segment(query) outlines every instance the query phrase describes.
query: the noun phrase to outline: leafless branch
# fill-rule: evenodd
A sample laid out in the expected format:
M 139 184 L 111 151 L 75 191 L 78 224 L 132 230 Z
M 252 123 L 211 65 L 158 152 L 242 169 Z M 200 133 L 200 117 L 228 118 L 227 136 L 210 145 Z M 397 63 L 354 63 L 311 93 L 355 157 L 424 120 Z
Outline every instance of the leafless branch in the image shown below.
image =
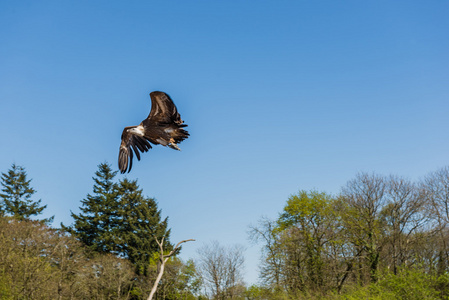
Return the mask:
M 182 244 L 186 242 L 192 241 L 196 241 L 193 239 L 189 239 L 181 241 L 177 244 L 169 254 L 165 255 L 164 254 L 163 245 L 165 236 L 164 238 L 163 236 L 160 242 L 159 242 L 157 238 L 154 235 L 154 238 L 159 246 L 160 252 L 160 258 L 161 264 L 158 275 L 152 289 L 148 298 L 146 299 L 150 300 L 154 298 L 153 297 L 157 290 L 158 285 L 161 279 L 164 272 L 165 267 L 165 263 L 167 262 L 170 257 L 174 255 L 180 246 Z

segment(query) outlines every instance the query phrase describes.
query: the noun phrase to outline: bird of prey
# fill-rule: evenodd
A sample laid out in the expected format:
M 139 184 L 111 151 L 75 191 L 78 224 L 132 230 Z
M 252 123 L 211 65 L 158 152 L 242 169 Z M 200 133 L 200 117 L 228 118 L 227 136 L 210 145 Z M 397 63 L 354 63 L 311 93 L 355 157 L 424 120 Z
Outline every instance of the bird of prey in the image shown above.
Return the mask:
M 151 143 L 156 145 L 160 144 L 176 150 L 180 150 L 177 144 L 181 142 L 189 136 L 189 133 L 182 128 L 187 126 L 183 121 L 180 116 L 175 105 L 169 95 L 163 92 L 155 91 L 150 93 L 151 100 L 152 104 L 149 116 L 137 126 L 133 126 L 125 127 L 122 133 L 118 162 L 119 168 L 121 173 L 130 172 L 132 167 L 133 154 L 133 150 L 138 160 L 140 160 L 140 152 L 146 152 L 152 148 Z

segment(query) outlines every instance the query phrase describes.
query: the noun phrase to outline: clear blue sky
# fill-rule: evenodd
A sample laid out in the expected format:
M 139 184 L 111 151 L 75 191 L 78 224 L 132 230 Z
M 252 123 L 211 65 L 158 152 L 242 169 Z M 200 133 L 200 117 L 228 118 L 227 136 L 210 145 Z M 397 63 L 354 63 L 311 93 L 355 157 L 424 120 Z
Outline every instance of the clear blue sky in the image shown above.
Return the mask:
M 149 91 L 161 90 L 171 94 L 192 136 L 181 144 L 182 153 L 159 146 L 146 153 L 127 177 L 138 180 L 146 195 L 156 198 L 164 216 L 168 216 L 174 242 L 191 237 L 198 241 L 184 245 L 181 258 L 194 258 L 198 247 L 215 239 L 224 244 L 238 243 L 246 246 L 246 281 L 256 283 L 260 247 L 251 245 L 247 238 L 248 225 L 256 223 L 261 216 L 276 217 L 290 195 L 301 189 L 316 189 L 334 194 L 359 171 L 401 175 L 415 180 L 449 163 L 449 1 L 113 1 L 0 1 L 0 172 L 6 172 L 13 162 L 25 167 L 39 198 L 48 205 L 45 216 L 55 215 L 55 225 L 72 223 L 69 211 L 79 212 L 80 200 L 92 191 L 92 177 L 99 163 L 107 161 L 116 169 L 121 132 L 125 126 L 137 125 L 148 115 L 150 107 Z

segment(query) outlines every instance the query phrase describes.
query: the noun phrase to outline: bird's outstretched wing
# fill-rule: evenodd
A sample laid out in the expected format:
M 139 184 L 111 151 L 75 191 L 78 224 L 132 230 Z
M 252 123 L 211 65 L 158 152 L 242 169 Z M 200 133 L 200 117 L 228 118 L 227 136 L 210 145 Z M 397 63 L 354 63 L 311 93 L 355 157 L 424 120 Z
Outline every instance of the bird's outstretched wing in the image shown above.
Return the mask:
M 155 91 L 150 93 L 152 104 L 150 113 L 148 117 L 141 123 L 145 126 L 159 126 L 173 123 L 178 125 L 182 125 L 183 121 L 180 116 L 174 103 L 168 94 L 159 91 Z
M 137 159 L 140 160 L 140 155 L 139 151 L 143 153 L 147 151 L 152 148 L 150 143 L 143 137 L 137 134 L 130 131 L 130 129 L 137 128 L 137 126 L 133 126 L 129 127 L 126 127 L 123 131 L 121 139 L 121 143 L 119 153 L 119 158 L 118 162 L 120 171 L 123 175 L 126 171 L 130 172 L 132 168 L 133 154 L 133 150 L 136 155 Z
M 155 91 L 150 94 L 152 104 L 149 116 L 137 126 L 126 127 L 123 131 L 122 135 L 118 163 L 121 174 L 132 169 L 133 151 L 136 155 L 138 160 L 140 160 L 140 152 L 146 152 L 152 148 L 150 142 L 154 144 L 161 144 L 176 150 L 180 150 L 177 144 L 181 142 L 189 136 L 189 133 L 183 128 L 187 126 L 183 121 L 180 116 L 175 105 L 169 96 L 165 92 Z

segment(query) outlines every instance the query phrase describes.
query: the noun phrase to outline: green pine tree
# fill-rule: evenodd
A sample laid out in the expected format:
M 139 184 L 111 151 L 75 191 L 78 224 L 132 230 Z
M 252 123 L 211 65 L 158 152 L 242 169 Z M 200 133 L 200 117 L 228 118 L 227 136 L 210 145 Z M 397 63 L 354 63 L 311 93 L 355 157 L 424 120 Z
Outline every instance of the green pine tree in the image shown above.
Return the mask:
M 70 228 L 61 224 L 62 228 L 73 234 L 86 245 L 93 250 L 100 253 L 106 253 L 119 254 L 120 252 L 116 239 L 117 234 L 116 225 L 118 198 L 117 186 L 113 180 L 117 172 L 112 171 L 111 167 L 107 163 L 103 163 L 98 166 L 98 170 L 93 178 L 94 182 L 93 190 L 93 194 L 88 194 L 86 199 L 81 200 L 82 206 L 80 207 L 81 213 L 77 214 L 70 212 L 75 222 Z
M 30 219 L 31 216 L 36 216 L 42 213 L 46 206 L 40 206 L 41 200 L 36 201 L 30 198 L 37 192 L 30 186 L 31 179 L 27 181 L 27 175 L 24 168 L 13 163 L 7 173 L 2 173 L 1 178 L 2 192 L 0 195 L 0 215 L 8 215 L 20 220 L 25 220 Z M 50 223 L 53 219 L 53 217 L 41 220 L 46 223 Z
M 138 274 L 147 274 L 148 266 L 153 253 L 159 253 L 159 249 L 154 237 L 160 240 L 165 237 L 166 250 L 172 250 L 172 245 L 168 242 L 170 231 L 167 227 L 167 217 L 162 221 L 160 209 L 158 210 L 156 201 L 152 198 L 144 197 L 138 185 L 137 180 L 131 181 L 124 179 L 117 184 L 113 181 L 116 174 L 107 163 L 99 164 L 99 170 L 95 173 L 93 190 L 93 194 L 88 194 L 86 198 L 82 200 L 82 205 L 80 214 L 71 213 L 75 223 L 69 228 L 61 224 L 63 228 L 74 235 L 93 250 L 102 253 L 111 253 L 126 258 L 135 265 Z
M 173 247 L 169 242 L 170 229 L 168 229 L 168 217 L 162 220 L 161 215 L 161 211 L 157 209 L 157 204 L 154 198 L 150 198 L 142 196 L 142 191 L 139 187 L 136 180 L 130 181 L 126 178 L 119 183 L 120 205 L 120 209 L 121 221 L 119 226 L 121 229 L 123 241 L 122 246 L 122 251 L 125 255 L 136 267 L 138 274 L 146 274 L 150 260 L 153 256 L 153 253 L 159 253 L 159 248 L 155 238 L 160 241 L 164 236 L 164 247 L 166 251 L 171 251 Z

